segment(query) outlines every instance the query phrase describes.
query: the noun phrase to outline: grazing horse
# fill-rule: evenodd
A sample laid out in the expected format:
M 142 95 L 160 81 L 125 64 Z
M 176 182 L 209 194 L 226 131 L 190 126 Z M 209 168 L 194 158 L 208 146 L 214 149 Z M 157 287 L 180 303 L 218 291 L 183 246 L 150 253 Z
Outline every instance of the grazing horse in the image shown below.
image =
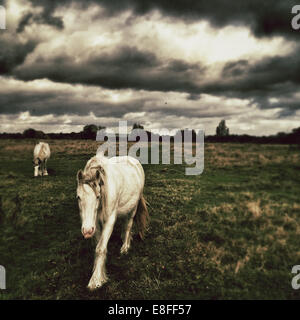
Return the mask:
M 102 154 L 97 154 L 88 161 L 83 171 L 79 170 L 77 174 L 77 197 L 82 224 L 81 231 L 85 239 L 92 238 L 94 234 L 97 242 L 93 273 L 88 285 L 88 289 L 93 290 L 99 288 L 108 280 L 105 269 L 105 263 L 107 251 L 107 245 L 113 229 L 117 216 L 123 216 L 127 218 L 124 230 L 122 236 L 123 244 L 121 248 L 121 254 L 126 254 L 130 246 L 131 238 L 131 229 L 135 218 L 141 239 L 144 239 L 144 234 L 149 216 L 145 200 L 143 196 L 143 192 L 145 177 L 143 168 L 139 161 L 132 157 L 128 156 L 107 158 Z M 102 230 L 99 229 L 99 222 L 101 222 Z
M 44 176 L 48 175 L 47 169 L 46 166 L 47 161 L 50 157 L 51 154 L 49 144 L 43 142 L 39 142 L 39 143 L 35 145 L 33 157 L 34 171 L 34 177 L 36 177 L 39 175 L 44 175 Z

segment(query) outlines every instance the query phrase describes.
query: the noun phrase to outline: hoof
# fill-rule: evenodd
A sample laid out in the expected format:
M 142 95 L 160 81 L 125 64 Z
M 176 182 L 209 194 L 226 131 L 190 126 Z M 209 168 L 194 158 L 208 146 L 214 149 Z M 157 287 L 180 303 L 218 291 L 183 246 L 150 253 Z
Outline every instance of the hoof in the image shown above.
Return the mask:
M 95 282 L 91 280 L 88 285 L 87 287 L 89 291 L 94 291 L 101 288 L 107 281 L 105 280 L 97 282 Z
M 90 291 L 93 291 L 98 289 L 102 287 L 108 280 L 108 279 L 106 275 L 103 275 L 105 276 L 101 278 L 103 279 L 98 279 L 92 276 L 92 278 L 91 278 L 87 287 Z
M 125 245 L 123 244 L 120 251 L 121 254 L 127 254 L 130 246 L 129 245 Z

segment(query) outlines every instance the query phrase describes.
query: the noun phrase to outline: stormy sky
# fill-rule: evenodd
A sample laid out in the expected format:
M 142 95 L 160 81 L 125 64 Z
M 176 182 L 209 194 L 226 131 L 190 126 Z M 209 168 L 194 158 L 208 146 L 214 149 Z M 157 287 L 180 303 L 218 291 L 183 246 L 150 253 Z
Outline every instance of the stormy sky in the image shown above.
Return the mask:
M 214 134 L 218 121 L 225 119 L 231 133 L 240 134 L 267 135 L 282 131 L 289 132 L 300 125 L 300 32 L 291 27 L 292 7 L 298 2 L 286 0 L 209 0 L 142 0 L 10 0 L 0 2 L 6 10 L 6 30 L 0 30 L 0 132 L 20 132 L 30 127 L 47 132 L 80 132 L 84 125 L 92 123 L 108 127 L 116 127 L 119 120 L 127 120 L 129 125 L 135 122 L 142 123 L 146 129 L 179 128 L 205 129 L 206 134 Z

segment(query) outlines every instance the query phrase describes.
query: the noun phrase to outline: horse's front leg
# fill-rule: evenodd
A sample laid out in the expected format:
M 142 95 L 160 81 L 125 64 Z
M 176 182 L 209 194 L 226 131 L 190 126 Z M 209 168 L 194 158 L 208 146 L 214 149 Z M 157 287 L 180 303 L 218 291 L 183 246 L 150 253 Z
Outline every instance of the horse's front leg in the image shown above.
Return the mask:
M 101 287 L 108 280 L 105 269 L 105 263 L 107 251 L 107 246 L 110 236 L 111 236 L 116 219 L 116 213 L 114 212 L 109 216 L 104 225 L 100 239 L 96 247 L 96 254 L 95 258 L 93 274 L 89 282 L 88 287 L 91 291 Z
M 44 160 L 43 175 L 46 176 L 48 175 L 47 168 L 47 159 Z

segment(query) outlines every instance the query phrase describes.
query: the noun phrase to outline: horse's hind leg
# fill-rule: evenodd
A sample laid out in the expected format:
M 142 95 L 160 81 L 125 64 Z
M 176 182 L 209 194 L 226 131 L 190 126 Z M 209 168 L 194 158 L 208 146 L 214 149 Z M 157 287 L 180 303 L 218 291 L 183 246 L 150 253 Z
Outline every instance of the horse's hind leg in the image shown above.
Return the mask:
M 96 225 L 96 229 L 95 233 L 94 238 L 96 242 L 97 245 L 100 240 L 101 236 L 101 229 L 103 225 L 103 224 L 102 222 L 100 227 L 100 225 L 98 221 L 97 221 Z
M 122 255 L 123 254 L 126 254 L 128 251 L 130 247 L 130 243 L 132 238 L 131 235 L 131 231 L 133 223 L 134 218 L 137 211 L 137 205 L 134 210 L 132 212 L 130 217 L 125 226 L 125 228 L 123 236 L 123 244 L 120 251 Z
M 40 162 L 38 172 L 39 176 L 42 176 L 43 174 L 43 162 L 44 161 Z

